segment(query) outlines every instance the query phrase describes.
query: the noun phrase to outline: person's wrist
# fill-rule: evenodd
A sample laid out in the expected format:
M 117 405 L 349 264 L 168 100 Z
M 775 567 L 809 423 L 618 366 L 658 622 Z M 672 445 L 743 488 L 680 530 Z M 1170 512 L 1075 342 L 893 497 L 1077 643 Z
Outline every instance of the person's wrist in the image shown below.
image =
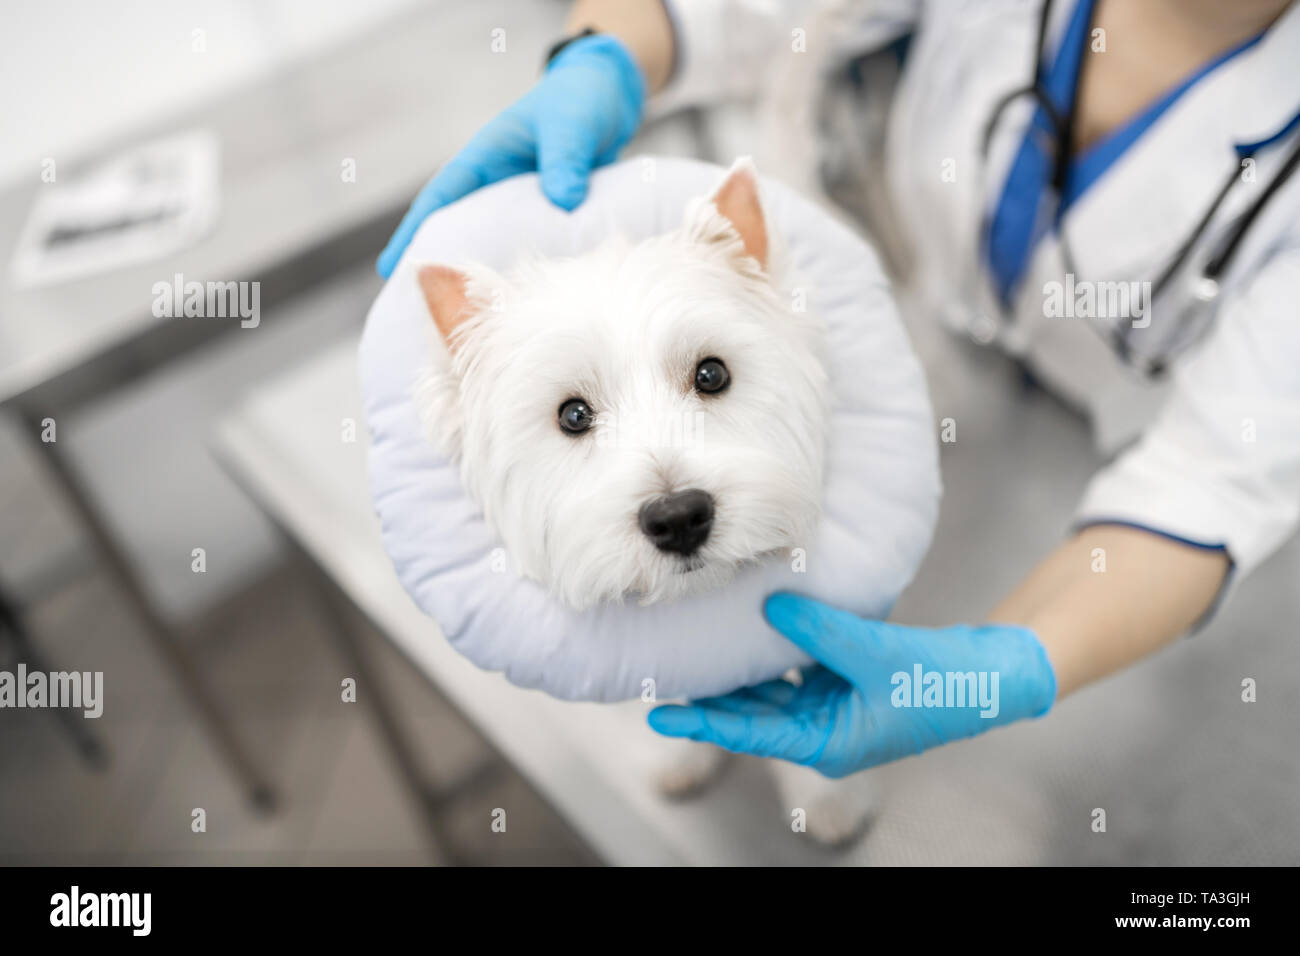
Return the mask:
M 640 119 L 644 107 L 647 84 L 645 76 L 629 48 L 619 39 L 611 34 L 595 33 L 585 36 L 580 36 L 563 46 L 546 64 L 546 73 L 550 72 L 578 59 L 589 59 L 607 66 L 620 94 L 620 99 L 627 107 L 633 129 Z
M 1007 634 L 1015 643 L 1011 668 L 1023 693 L 1019 715 L 1014 719 L 1029 718 L 1038 718 L 1046 715 L 1054 705 L 1058 695 L 1058 684 L 1055 669 L 1046 647 L 1035 631 L 1020 625 L 992 625 Z
M 600 32 L 591 27 L 585 27 L 581 31 L 561 38 L 550 47 L 543 63 L 543 72 L 564 49 L 583 38 L 594 35 Z

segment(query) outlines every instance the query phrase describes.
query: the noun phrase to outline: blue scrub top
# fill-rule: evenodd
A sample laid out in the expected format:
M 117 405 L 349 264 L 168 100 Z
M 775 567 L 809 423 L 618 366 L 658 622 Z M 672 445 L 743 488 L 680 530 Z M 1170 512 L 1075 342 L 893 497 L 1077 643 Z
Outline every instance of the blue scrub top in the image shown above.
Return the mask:
M 1035 247 L 1047 232 L 1057 228 L 1065 213 L 1182 94 L 1222 64 L 1253 46 L 1264 36 L 1263 32 L 1211 60 L 1132 118 L 1069 161 L 1061 196 L 1051 196 L 1052 161 L 1059 135 L 1042 104 L 1038 106 L 1011 166 L 985 238 L 985 253 L 996 293 L 1003 306 L 1010 309 Z M 1052 64 L 1043 71 L 1041 89 L 1060 117 L 1069 117 L 1092 20 L 1094 0 L 1077 0 Z

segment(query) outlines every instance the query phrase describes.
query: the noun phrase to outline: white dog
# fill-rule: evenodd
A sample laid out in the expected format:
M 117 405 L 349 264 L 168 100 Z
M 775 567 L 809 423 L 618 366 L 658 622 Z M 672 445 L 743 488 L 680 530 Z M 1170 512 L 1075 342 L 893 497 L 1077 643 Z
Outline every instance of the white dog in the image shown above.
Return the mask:
M 415 271 L 444 346 L 418 397 L 438 447 L 459 463 L 464 482 L 521 573 L 547 587 L 557 598 L 578 609 L 634 595 L 645 604 L 723 587 L 742 566 L 809 542 L 820 515 L 828 411 L 822 325 L 814 315 L 794 308 L 777 237 L 768 230 L 753 164 L 741 159 L 713 196 L 692 201 L 681 229 L 636 243 L 614 240 L 574 259 L 532 261 L 505 278 L 479 266 L 423 265 Z M 782 764 L 777 776 L 784 796 L 808 812 L 808 830 L 828 842 L 843 840 L 861 828 L 870 804 L 860 779 L 831 783 L 808 769 Z M 658 775 L 661 789 L 676 794 L 696 789 L 714 774 L 723 757 L 715 748 L 664 739 L 675 759 Z

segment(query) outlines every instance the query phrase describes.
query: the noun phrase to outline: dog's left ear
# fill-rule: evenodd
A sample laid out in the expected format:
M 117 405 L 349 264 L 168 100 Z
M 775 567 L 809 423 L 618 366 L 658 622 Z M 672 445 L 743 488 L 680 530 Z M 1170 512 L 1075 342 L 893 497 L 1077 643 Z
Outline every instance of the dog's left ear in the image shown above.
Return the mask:
M 467 288 L 468 276 L 448 266 L 431 264 L 418 267 L 417 276 L 426 303 L 433 321 L 449 349 L 453 344 L 452 334 L 470 315 Z
M 722 215 L 730 221 L 740 235 L 747 254 L 756 259 L 764 269 L 768 263 L 768 238 L 766 224 L 758 193 L 757 171 L 751 159 L 745 156 L 734 163 L 726 178 L 715 194 L 713 201 Z
M 760 200 L 757 172 L 752 160 L 744 156 L 734 163 L 723 182 L 711 198 L 711 202 L 718 212 L 740 236 L 746 254 L 756 260 L 763 269 L 767 269 L 769 256 L 769 240 L 766 222 Z M 697 212 L 696 230 L 707 229 L 707 224 L 699 221 Z

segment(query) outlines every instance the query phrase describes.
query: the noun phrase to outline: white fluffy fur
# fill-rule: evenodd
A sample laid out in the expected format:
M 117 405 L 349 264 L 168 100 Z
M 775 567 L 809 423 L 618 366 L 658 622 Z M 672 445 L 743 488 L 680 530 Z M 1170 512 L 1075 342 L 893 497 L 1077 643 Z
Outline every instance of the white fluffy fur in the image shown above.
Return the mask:
M 648 603 L 721 587 L 745 564 L 809 541 L 818 520 L 823 478 L 828 393 L 818 318 L 795 307 L 777 237 L 769 234 L 768 268 L 746 255 L 741 237 L 707 196 L 690 203 L 682 228 L 636 244 L 614 240 L 574 259 L 530 261 L 503 277 L 474 264 L 463 268 L 472 315 L 454 332 L 451 350 L 441 346 L 417 397 L 434 442 L 461 467 L 463 481 L 521 573 L 547 586 L 558 598 L 579 609 L 633 595 Z M 715 498 L 715 517 L 709 540 L 690 560 L 658 551 L 638 527 L 638 509 L 649 498 L 689 488 L 702 488 Z M 596 412 L 596 427 L 581 436 L 566 435 L 556 423 L 559 406 L 575 396 L 585 399 Z M 731 386 L 719 395 L 699 395 L 692 387 L 695 368 L 706 357 L 720 357 L 731 373 Z
M 796 307 L 792 277 L 786 274 L 779 237 L 767 230 L 767 268 L 746 254 L 740 234 L 708 196 L 690 202 L 681 228 L 636 244 L 614 240 L 574 259 L 529 261 L 505 277 L 475 264 L 464 267 L 470 315 L 438 349 L 417 399 L 434 443 L 460 466 L 463 482 L 521 571 L 576 609 L 636 595 L 645 604 L 721 587 L 745 564 L 810 541 L 820 515 L 828 412 L 822 326 L 816 316 Z M 824 843 L 841 843 L 859 832 L 872 807 L 869 780 L 830 781 L 803 767 L 781 764 L 773 769 L 783 804 L 804 809 L 810 835 Z M 640 531 L 637 513 L 647 499 L 690 488 L 704 489 L 714 498 L 715 516 L 709 539 L 690 560 L 659 551 Z M 687 741 L 657 738 L 656 785 L 666 795 L 680 797 L 708 784 L 724 765 L 722 751 Z M 556 417 L 561 404 L 579 396 L 596 411 L 595 428 L 577 437 L 562 432 Z M 698 363 L 709 356 L 723 360 L 732 377 L 727 391 L 702 396 L 691 386 Z

